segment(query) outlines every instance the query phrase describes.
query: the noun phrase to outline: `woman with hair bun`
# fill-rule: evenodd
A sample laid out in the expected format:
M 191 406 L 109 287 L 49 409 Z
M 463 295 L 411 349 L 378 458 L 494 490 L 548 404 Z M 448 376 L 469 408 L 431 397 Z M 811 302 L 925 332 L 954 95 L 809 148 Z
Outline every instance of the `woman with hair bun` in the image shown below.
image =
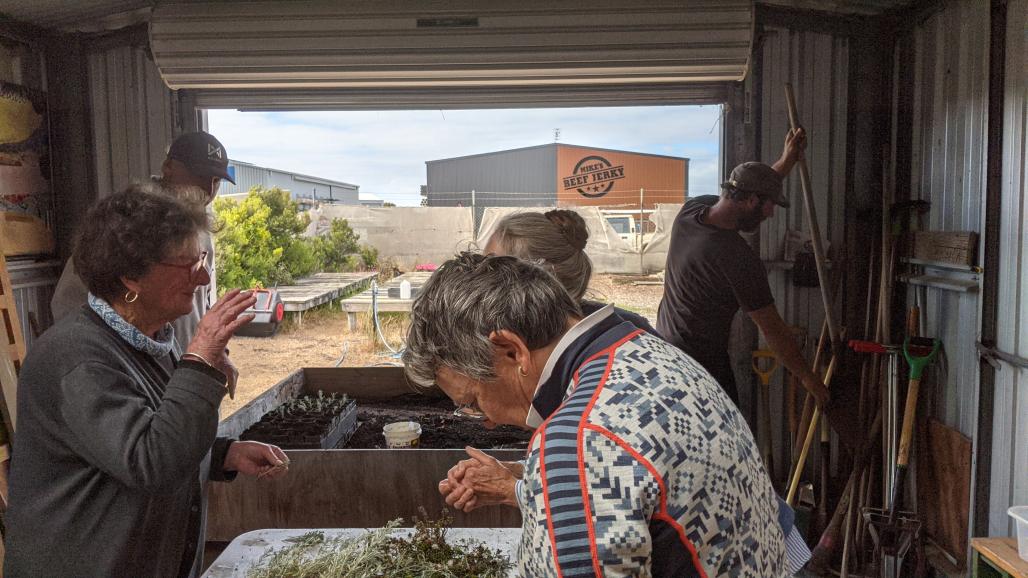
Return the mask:
M 587 316 L 602 309 L 606 304 L 584 299 L 592 273 L 592 264 L 585 250 L 589 236 L 585 220 L 576 212 L 564 209 L 556 209 L 545 213 L 531 212 L 515 213 L 502 218 L 484 248 L 486 254 L 515 256 L 522 259 L 538 262 L 556 277 Z M 653 335 L 660 336 L 643 316 L 614 306 L 614 314 Z

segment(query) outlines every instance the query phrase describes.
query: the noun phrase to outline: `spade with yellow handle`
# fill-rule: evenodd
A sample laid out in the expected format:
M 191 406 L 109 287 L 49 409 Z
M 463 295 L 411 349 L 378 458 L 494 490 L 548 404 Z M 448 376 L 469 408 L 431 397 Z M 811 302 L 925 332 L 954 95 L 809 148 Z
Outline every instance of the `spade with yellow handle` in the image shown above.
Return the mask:
M 778 361 L 773 351 L 767 350 L 757 350 L 752 353 L 752 368 L 760 380 L 759 400 L 760 406 L 758 416 L 758 442 L 762 458 L 770 478 L 774 479 L 772 451 L 771 426 L 770 382 L 778 366 Z M 767 369 L 762 368 L 763 360 L 770 359 L 770 363 Z

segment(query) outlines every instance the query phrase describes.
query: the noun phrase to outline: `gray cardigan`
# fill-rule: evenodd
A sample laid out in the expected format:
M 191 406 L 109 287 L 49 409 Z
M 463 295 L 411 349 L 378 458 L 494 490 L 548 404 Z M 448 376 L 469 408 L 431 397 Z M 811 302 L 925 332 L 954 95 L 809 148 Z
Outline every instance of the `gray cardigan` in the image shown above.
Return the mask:
M 227 479 L 221 468 L 230 440 L 216 439 L 219 406 L 225 391 L 223 374 L 203 364 L 190 361 L 176 362 L 172 355 L 158 360 L 131 347 L 87 306 L 46 332 L 28 353 L 18 382 L 18 424 L 11 466 L 10 505 L 7 515 L 5 575 L 12 577 L 61 576 L 185 576 L 197 574 L 203 549 L 204 499 L 202 479 Z

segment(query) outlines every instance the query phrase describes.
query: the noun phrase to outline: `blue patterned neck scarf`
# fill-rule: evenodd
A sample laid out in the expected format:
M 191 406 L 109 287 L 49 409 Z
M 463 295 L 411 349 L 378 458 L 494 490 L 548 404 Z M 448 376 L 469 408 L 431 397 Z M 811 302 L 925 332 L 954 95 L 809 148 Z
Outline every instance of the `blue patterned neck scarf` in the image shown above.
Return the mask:
M 100 316 L 108 326 L 112 328 L 117 334 L 134 348 L 155 357 L 162 357 L 167 355 L 171 352 L 174 341 L 174 330 L 171 324 L 167 324 L 155 334 L 156 340 L 146 335 L 118 314 L 108 302 L 90 293 L 88 293 L 88 303 L 90 308 Z

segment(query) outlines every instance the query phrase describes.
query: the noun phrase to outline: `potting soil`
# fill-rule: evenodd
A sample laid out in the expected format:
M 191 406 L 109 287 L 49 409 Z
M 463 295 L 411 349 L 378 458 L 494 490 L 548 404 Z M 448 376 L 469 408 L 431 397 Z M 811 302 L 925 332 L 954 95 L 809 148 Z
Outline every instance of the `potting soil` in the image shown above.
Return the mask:
M 502 426 L 489 430 L 479 422 L 466 418 L 453 416 L 455 405 L 447 398 L 435 398 L 413 394 L 378 402 L 358 401 L 358 426 L 348 443 L 340 447 L 347 449 L 381 449 L 386 447 L 382 430 L 386 424 L 399 421 L 415 421 L 421 425 L 422 431 L 418 447 L 429 449 L 461 449 L 468 445 L 482 449 L 526 449 L 532 432 L 511 426 Z

